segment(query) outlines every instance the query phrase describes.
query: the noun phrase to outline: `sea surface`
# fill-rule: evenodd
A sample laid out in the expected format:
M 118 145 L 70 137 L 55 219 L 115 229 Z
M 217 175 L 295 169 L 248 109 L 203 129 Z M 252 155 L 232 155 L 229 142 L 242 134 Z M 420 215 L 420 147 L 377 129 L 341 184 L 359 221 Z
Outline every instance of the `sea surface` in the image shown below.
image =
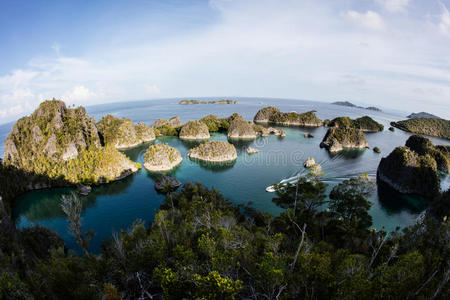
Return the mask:
M 107 114 L 129 118 L 136 122 L 144 122 L 150 125 L 157 119 L 162 118 L 166 119 L 178 115 L 185 122 L 211 114 L 226 117 L 235 112 L 242 114 L 246 119 L 251 120 L 260 108 L 270 105 L 276 106 L 281 110 L 302 112 L 314 110 L 320 119 L 331 119 L 338 116 L 348 116 L 352 118 L 368 115 L 385 126 L 384 132 L 365 134 L 371 148 L 376 146 L 383 150 L 381 154 L 374 153 L 371 149 L 345 151 L 332 155 L 318 146 L 326 132 L 326 128 L 322 127 L 316 128 L 284 127 L 287 135 L 284 139 L 274 136 L 262 137 L 250 142 L 234 142 L 238 152 L 238 159 L 232 164 L 216 165 L 191 161 L 186 155 L 195 142 L 185 142 L 173 137 L 158 138 L 154 143 L 166 143 L 180 151 L 183 157 L 182 165 L 168 173 L 183 182 L 202 182 L 205 186 L 218 189 L 226 198 L 236 204 L 251 204 L 254 208 L 278 215 L 283 210 L 272 203 L 273 194 L 265 191 L 266 187 L 299 173 L 304 173 L 303 163 L 310 155 L 320 164 L 325 174 L 324 181 L 329 185 L 329 189 L 346 179 L 365 173 L 375 179 L 377 167 L 381 158 L 388 155 L 395 147 L 404 145 L 410 134 L 397 129 L 393 132 L 387 130 L 390 122 L 405 119 L 405 114 L 392 111 L 377 112 L 358 108 L 352 108 L 317 102 L 297 100 L 254 98 L 233 98 L 240 102 L 235 105 L 215 105 L 209 104 L 187 105 L 177 105 L 178 99 L 172 99 L 117 103 L 86 107 L 88 113 L 98 121 Z M 150 224 L 165 197 L 154 190 L 154 181 L 159 175 L 142 169 L 137 173 L 117 182 L 95 187 L 90 195 L 83 198 L 83 229 L 96 232 L 90 247 L 94 253 L 100 253 L 102 240 L 112 237 L 112 233 L 128 227 L 137 219 L 141 219 Z M 66 219 L 60 207 L 61 195 L 74 191 L 68 187 L 55 189 L 34 191 L 19 196 L 14 207 L 14 219 L 19 228 L 40 224 L 58 232 L 71 250 L 77 250 L 75 239 L 68 232 Z M 399 195 L 391 190 L 379 189 L 374 192 L 370 198 L 372 205 L 370 212 L 373 218 L 373 228 L 389 231 L 413 224 L 427 206 L 426 201 L 409 196 Z M 137 147 L 122 151 L 133 160 L 143 164 L 143 155 L 150 144 L 144 144 Z M 0 125 L 0 152 L 3 157 L 4 141 L 14 123 Z M 450 185 L 450 177 L 442 174 L 442 188 L 447 189 Z M 211 140 L 227 140 L 226 135 L 218 133 L 212 135 Z M 434 144 L 450 144 L 447 140 L 430 137 Z M 248 155 L 245 149 L 249 146 L 258 149 L 260 153 Z M 315 138 L 303 138 L 305 132 L 311 133 Z

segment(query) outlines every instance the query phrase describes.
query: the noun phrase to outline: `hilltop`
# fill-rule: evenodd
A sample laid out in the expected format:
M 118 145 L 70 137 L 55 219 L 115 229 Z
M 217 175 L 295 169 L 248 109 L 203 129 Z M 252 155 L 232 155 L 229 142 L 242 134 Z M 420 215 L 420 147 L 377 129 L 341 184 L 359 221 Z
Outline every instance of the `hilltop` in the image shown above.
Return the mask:
M 330 104 L 337 105 L 350 107 L 364 109 L 380 112 L 382 112 L 382 110 L 376 107 L 372 106 L 367 107 L 365 108 L 361 106 L 358 106 L 348 101 L 335 101 L 337 102 L 333 102 Z

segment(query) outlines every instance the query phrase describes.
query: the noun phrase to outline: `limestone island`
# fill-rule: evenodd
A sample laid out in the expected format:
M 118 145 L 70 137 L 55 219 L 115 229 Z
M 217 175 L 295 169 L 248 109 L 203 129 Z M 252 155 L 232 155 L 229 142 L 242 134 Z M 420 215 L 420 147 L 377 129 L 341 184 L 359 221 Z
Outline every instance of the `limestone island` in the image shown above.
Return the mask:
M 202 104 L 238 104 L 238 101 L 232 100 L 222 99 L 220 100 L 203 101 L 201 100 L 182 100 L 177 103 L 183 105 Z
M 159 119 L 154 122 L 151 126 L 154 130 L 156 136 L 178 136 L 178 134 L 181 124 L 181 119 L 177 116 L 173 117 L 168 120 L 164 119 Z
M 182 158 L 180 152 L 176 149 L 166 144 L 160 143 L 155 145 L 151 145 L 147 150 L 144 155 L 144 167 L 149 171 L 155 172 L 168 171 L 176 167 L 182 162 Z
M 230 125 L 227 119 L 223 118 L 219 118 L 218 116 L 214 115 L 210 115 L 206 116 L 199 120 L 201 122 L 205 124 L 208 128 L 209 132 L 227 132 L 229 128 Z
M 396 122 L 391 122 L 391 126 L 395 127 L 404 131 L 432 136 L 438 137 L 446 139 L 450 139 L 450 120 L 431 118 L 415 118 Z
M 441 119 L 441 118 L 437 116 L 430 113 L 424 112 L 420 112 L 418 113 L 413 113 L 407 116 L 408 119 L 421 118 L 428 118 Z
M 90 184 L 96 184 L 108 182 L 120 179 L 140 169 L 140 164 L 133 162 L 111 145 L 104 145 L 101 140 L 95 120 L 87 115 L 83 107 L 73 108 L 67 108 L 64 102 L 54 99 L 45 101 L 29 116 L 18 120 L 5 141 L 4 158 L 4 167 L 10 166 L 24 172 L 46 178 L 54 183 L 42 184 L 36 183 L 27 187 L 27 190 L 65 185 Z
M 340 127 L 338 128 L 346 127 L 351 128 L 360 129 L 364 132 L 376 132 L 383 131 L 384 127 L 382 124 L 378 123 L 368 116 L 364 116 L 353 120 L 348 117 L 338 117 L 330 121 L 328 125 L 330 127 Z
M 208 128 L 209 127 L 202 122 L 194 120 L 195 121 L 190 121 L 185 124 L 181 129 L 179 133 L 179 137 L 180 139 L 189 140 L 203 140 L 208 139 L 210 138 L 210 134 Z
M 208 162 L 223 162 L 234 161 L 237 157 L 237 153 L 234 145 L 227 142 L 217 141 L 211 141 L 203 143 L 198 146 L 191 149 L 188 154 L 188 157 L 192 159 L 196 159 Z
M 322 126 L 322 121 L 316 116 L 314 111 L 311 111 L 303 113 L 291 112 L 287 113 L 281 112 L 278 108 L 271 106 L 260 109 L 257 113 L 254 118 L 254 123 L 267 123 L 288 126 L 316 127 Z
M 362 130 L 353 128 L 345 127 L 333 127 L 329 128 L 320 145 L 321 148 L 325 148 L 331 152 L 336 152 L 341 151 L 345 148 L 355 148 L 360 149 L 368 147 L 368 143 Z
M 150 142 L 155 140 L 155 134 L 153 128 L 145 125 L 145 123 L 138 123 L 136 126 L 131 120 L 126 118 L 120 119 L 112 115 L 107 115 L 100 120 L 97 124 L 100 136 L 103 140 L 104 144 L 113 146 L 118 149 L 130 148 L 146 142 Z
M 358 106 L 348 101 L 337 101 L 330 104 L 336 105 L 349 107 L 363 109 L 380 112 L 382 112 L 382 110 L 376 107 L 370 106 L 365 108 L 361 106 Z
M 256 138 L 257 134 L 253 126 L 254 124 L 248 121 L 244 120 L 242 116 L 236 113 L 231 116 L 228 119 L 229 124 L 230 124 L 227 135 L 229 139 L 247 139 L 247 140 Z
M 413 134 L 407 141 L 404 147 L 397 147 L 385 158 L 381 159 L 377 172 L 377 183 L 381 182 L 388 185 L 398 192 L 406 194 L 417 194 L 427 198 L 431 198 L 439 192 L 440 186 L 440 179 L 438 170 L 449 174 L 450 166 L 450 159 L 448 150 L 449 146 L 434 146 L 427 138 Z

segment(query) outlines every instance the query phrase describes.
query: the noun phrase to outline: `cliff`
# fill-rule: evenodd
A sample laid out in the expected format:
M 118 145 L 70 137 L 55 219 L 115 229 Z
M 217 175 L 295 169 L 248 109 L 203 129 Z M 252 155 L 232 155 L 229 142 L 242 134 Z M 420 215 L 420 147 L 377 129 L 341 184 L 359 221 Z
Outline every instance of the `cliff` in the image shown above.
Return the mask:
M 353 120 L 348 117 L 338 117 L 330 121 L 328 125 L 330 127 L 338 127 L 342 128 L 345 127 L 359 129 L 363 130 L 365 132 L 374 132 L 383 131 L 384 127 L 383 125 L 378 123 L 368 116 L 364 116 Z
M 131 161 L 124 155 L 111 146 L 102 147 L 94 119 L 88 116 L 82 107 L 74 109 L 66 108 L 64 102 L 56 100 L 44 101 L 34 113 L 28 117 L 21 118 L 14 126 L 12 131 L 8 136 L 5 143 L 4 164 L 13 166 L 26 172 L 31 172 L 37 175 L 47 176 L 50 180 L 61 179 L 71 184 L 82 183 L 90 184 L 106 182 L 121 178 L 139 169 L 140 165 Z
M 191 149 L 188 154 L 190 158 L 204 161 L 213 162 L 221 162 L 232 161 L 237 158 L 237 153 L 235 147 L 231 144 L 227 142 L 216 141 L 207 142 L 203 143 L 196 147 Z
M 353 128 L 345 127 L 333 127 L 328 129 L 328 130 L 320 145 L 320 147 L 328 149 L 331 152 L 335 152 L 343 150 L 345 148 L 368 148 L 368 143 L 362 130 Z
M 180 139 L 193 140 L 198 140 L 209 139 L 210 137 L 209 131 L 207 126 L 203 123 L 199 121 L 190 121 L 184 125 L 181 129 L 179 136 Z
M 104 116 L 97 124 L 97 127 L 105 145 L 111 145 L 119 149 L 132 147 L 143 143 L 155 140 L 155 134 L 153 128 L 146 126 L 145 123 L 140 123 L 136 125 L 129 119 L 123 118 L 122 120 L 111 115 Z
M 414 119 L 405 120 L 397 122 L 391 122 L 391 126 L 395 127 L 402 130 L 413 133 L 417 133 L 448 139 L 450 139 L 450 122 L 449 120 L 430 118 L 412 118 Z
M 209 132 L 227 132 L 230 125 L 229 122 L 225 119 L 211 114 L 211 115 L 206 116 L 199 120 L 201 122 L 205 124 L 208 128 Z
M 181 121 L 178 117 L 174 117 L 170 119 L 172 121 L 169 121 L 165 119 L 159 119 L 154 122 L 151 126 L 154 130 L 156 136 L 177 136 L 178 134 L 177 128 L 176 130 L 173 125 L 177 125 L 179 122 L 181 126 Z
M 234 114 L 228 118 L 230 124 L 227 135 L 229 139 L 255 139 L 256 137 L 256 132 L 253 127 L 253 125 L 251 122 L 244 120 L 242 116 L 238 114 Z
M 314 111 L 311 111 L 303 113 L 292 112 L 286 113 L 279 111 L 279 109 L 275 107 L 270 106 L 265 108 L 260 109 L 256 114 L 254 118 L 254 123 L 269 123 L 288 126 L 294 126 L 315 127 L 322 126 L 322 121 L 316 116 Z
M 182 162 L 182 158 L 180 152 L 176 149 L 166 144 L 160 144 L 152 145 L 149 147 L 144 155 L 144 166 L 147 170 L 152 171 L 166 171 L 170 170 L 174 168 Z

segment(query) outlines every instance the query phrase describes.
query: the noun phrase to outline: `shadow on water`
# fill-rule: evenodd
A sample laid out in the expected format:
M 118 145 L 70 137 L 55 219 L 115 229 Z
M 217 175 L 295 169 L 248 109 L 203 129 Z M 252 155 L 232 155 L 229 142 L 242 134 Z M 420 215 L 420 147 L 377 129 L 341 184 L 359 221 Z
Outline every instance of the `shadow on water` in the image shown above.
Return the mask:
M 236 161 L 237 160 L 225 162 L 206 162 L 201 160 L 189 158 L 191 162 L 195 162 L 197 164 L 203 169 L 209 170 L 213 172 L 222 172 L 227 170 L 231 168 L 235 165 Z
M 256 139 L 228 139 L 228 142 L 234 145 L 237 151 L 243 151 L 247 149 L 255 140 Z
M 334 159 L 338 158 L 340 159 L 349 160 L 361 157 L 367 149 L 344 149 L 344 150 L 337 152 L 333 152 L 327 151 L 329 158 Z
M 384 182 L 378 181 L 377 186 L 378 186 L 377 190 L 379 202 L 381 203 L 382 208 L 391 213 L 399 213 L 406 210 L 407 211 L 414 214 L 418 214 L 425 210 L 429 206 L 429 201 L 417 195 L 408 195 L 399 193 Z

